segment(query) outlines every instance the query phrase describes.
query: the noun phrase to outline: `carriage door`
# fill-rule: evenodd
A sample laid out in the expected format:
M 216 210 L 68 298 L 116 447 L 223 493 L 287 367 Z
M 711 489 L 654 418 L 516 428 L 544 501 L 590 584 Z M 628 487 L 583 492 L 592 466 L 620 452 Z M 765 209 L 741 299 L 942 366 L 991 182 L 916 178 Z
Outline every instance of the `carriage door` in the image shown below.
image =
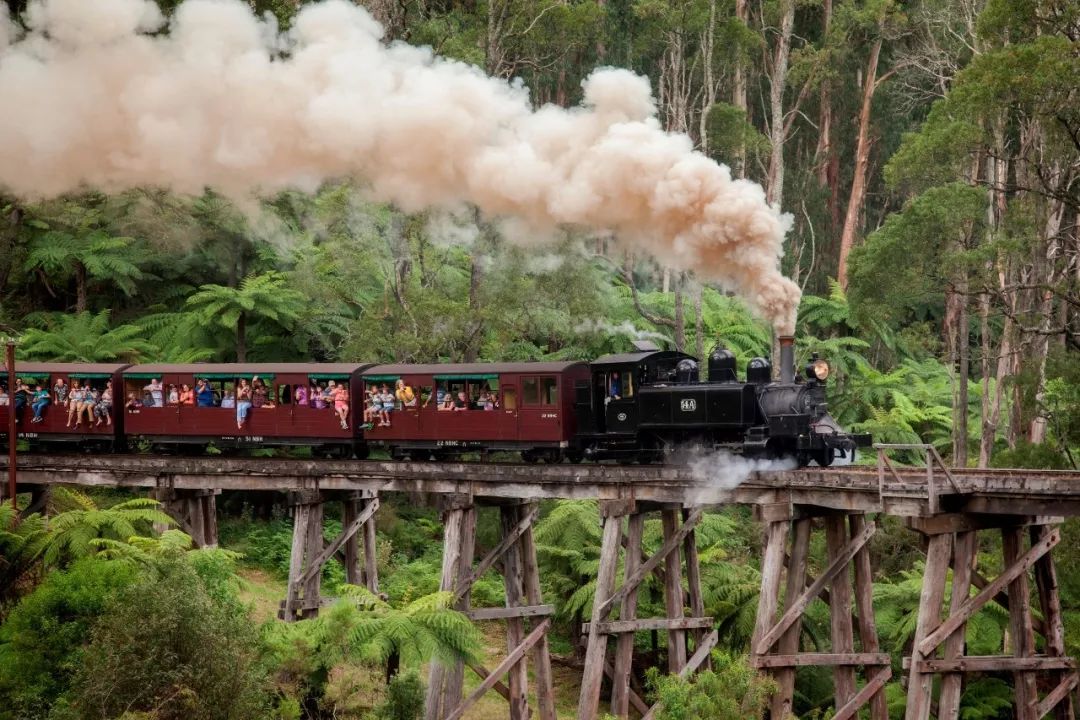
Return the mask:
M 613 369 L 600 375 L 605 378 L 604 393 L 601 397 L 606 405 L 604 415 L 606 422 L 606 433 L 636 433 L 638 424 L 638 418 L 636 394 L 636 379 L 634 375 L 632 365 L 621 368 Z
M 518 378 L 508 378 L 503 375 L 500 379 L 500 386 L 501 400 L 497 412 L 502 413 L 498 435 L 501 440 L 517 440 L 519 436 L 519 409 L 520 399 L 518 385 Z

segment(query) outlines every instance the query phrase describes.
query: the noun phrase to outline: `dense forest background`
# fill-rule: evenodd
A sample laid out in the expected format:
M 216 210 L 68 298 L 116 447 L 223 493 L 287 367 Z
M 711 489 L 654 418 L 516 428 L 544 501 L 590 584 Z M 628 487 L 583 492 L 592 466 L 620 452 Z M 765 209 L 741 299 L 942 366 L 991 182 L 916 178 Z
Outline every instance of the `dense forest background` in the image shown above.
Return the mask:
M 1080 1 L 1055 0 L 367 0 L 389 40 L 420 44 L 529 87 L 535 104 L 576 105 L 583 80 L 596 66 L 623 66 L 650 77 L 664 127 L 690 135 L 700 151 L 763 185 L 770 199 L 793 216 L 783 268 L 805 291 L 797 328 L 800 351 L 820 351 L 837 370 L 829 402 L 842 423 L 888 442 L 931 442 L 955 465 L 1076 467 L 1080 444 Z M 444 361 L 590 358 L 647 336 L 699 355 L 721 341 L 746 360 L 771 353 L 771 331 L 731 295 L 664 267 L 663 260 L 619 252 L 609 237 L 567 229 L 560 238 L 526 249 L 506 241 L 501 225 L 473 213 L 408 213 L 368 200 L 358 178 L 327 185 L 314 195 L 288 193 L 238 206 L 212 191 L 190 198 L 150 188 L 111 196 L 89 193 L 37 203 L 0 195 L 0 328 L 20 334 L 23 357 L 72 361 L 318 360 Z M 386 601 L 342 589 L 345 602 L 318 620 L 285 626 L 272 620 L 288 561 L 289 523 L 281 508 L 254 507 L 241 497 L 224 504 L 223 550 L 191 550 L 182 534 L 151 529 L 168 521 L 152 503 L 127 496 L 62 494 L 49 501 L 49 517 L 0 515 L 0 718 L 412 717 L 423 691 L 418 669 L 431 657 L 478 656 L 503 640 L 463 622 L 437 593 L 442 535 L 436 512 L 391 499 L 379 514 L 380 569 Z M 755 523 L 734 509 L 708 515 L 698 535 L 709 614 L 717 618 L 726 655 L 698 688 L 657 678 L 652 692 L 673 699 L 690 697 L 712 717 L 746 718 L 764 690 L 742 660 L 753 624 L 760 575 Z M 589 613 L 600 536 L 596 506 L 571 501 L 545 506 L 538 534 L 546 598 L 556 603 L 564 716 L 573 716 L 579 622 Z M 874 542 L 877 624 L 896 671 L 910 641 L 921 582 L 919 540 L 887 519 Z M 1058 555 L 1070 643 L 1080 640 L 1079 530 L 1069 522 Z M 1010 717 L 1008 683 L 993 675 L 978 679 L 965 691 L 963 716 L 969 720 Z M 801 668 L 796 711 L 809 718 L 829 712 L 831 680 L 815 668 Z M 1007 614 L 990 607 L 968 629 L 972 653 L 1003 652 Z M 817 602 L 802 641 L 817 647 L 828 634 L 828 610 Z M 302 2 L 252 0 L 286 28 Z M 501 604 L 502 584 L 491 574 L 473 592 L 474 605 Z M 637 637 L 641 657 L 661 659 L 664 639 Z M 497 519 L 482 514 L 479 545 L 494 538 Z M 395 656 L 404 671 L 385 686 L 381 668 Z M 1001 548 L 987 540 L 982 561 L 991 573 Z M 890 711 L 902 716 L 902 689 L 889 684 Z M 7 0 L 16 23 L 24 18 L 25 2 Z M 646 544 L 659 547 L 659 527 L 648 526 Z M 745 707 L 700 705 L 746 697 Z M 825 552 L 818 546 L 810 563 L 820 571 Z M 335 566 L 325 580 L 331 587 L 343 579 Z

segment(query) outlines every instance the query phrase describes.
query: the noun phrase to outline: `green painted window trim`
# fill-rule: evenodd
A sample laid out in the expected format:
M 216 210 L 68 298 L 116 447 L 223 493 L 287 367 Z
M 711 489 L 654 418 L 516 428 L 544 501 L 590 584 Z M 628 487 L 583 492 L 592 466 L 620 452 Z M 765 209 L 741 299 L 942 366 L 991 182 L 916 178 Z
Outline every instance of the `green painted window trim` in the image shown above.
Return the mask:
M 222 380 L 251 379 L 255 377 L 264 380 L 274 380 L 275 374 L 231 373 L 203 373 L 195 372 L 191 375 L 196 379 Z
M 162 377 L 162 373 L 124 373 L 123 377 L 126 379 L 153 379 Z
M 500 377 L 498 374 L 446 374 L 444 375 L 435 375 L 433 376 L 435 380 L 496 380 Z
M 400 375 L 370 375 L 362 377 L 365 382 L 395 382 L 400 379 Z
M 112 373 L 69 373 L 67 377 L 75 379 L 108 379 L 112 378 Z
M 312 380 L 350 380 L 350 375 L 346 373 L 310 373 L 307 377 Z
M 20 380 L 27 381 L 25 380 L 40 381 L 48 381 L 50 377 L 48 373 L 43 374 L 33 373 L 32 374 L 16 373 L 16 381 Z M 7 381 L 7 374 L 6 371 L 3 375 L 3 379 Z

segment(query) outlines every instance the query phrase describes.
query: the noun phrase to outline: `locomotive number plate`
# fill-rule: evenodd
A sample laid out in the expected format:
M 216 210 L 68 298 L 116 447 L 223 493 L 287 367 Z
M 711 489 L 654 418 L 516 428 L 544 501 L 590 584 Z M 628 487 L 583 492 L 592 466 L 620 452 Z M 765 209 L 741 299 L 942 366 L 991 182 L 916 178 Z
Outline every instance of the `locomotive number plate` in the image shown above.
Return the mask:
M 696 411 L 697 407 L 696 400 L 692 398 L 687 399 L 682 399 L 680 402 L 680 407 L 681 411 L 686 412 L 692 412 Z

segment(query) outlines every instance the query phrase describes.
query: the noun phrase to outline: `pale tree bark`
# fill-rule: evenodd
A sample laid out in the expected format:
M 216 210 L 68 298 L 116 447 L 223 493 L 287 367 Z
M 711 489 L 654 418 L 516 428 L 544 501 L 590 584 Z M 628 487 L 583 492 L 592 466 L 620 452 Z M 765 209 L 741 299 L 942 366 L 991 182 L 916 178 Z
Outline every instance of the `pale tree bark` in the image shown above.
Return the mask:
M 714 64 L 715 34 L 717 4 L 716 0 L 709 0 L 709 19 L 707 28 L 702 32 L 701 41 L 701 48 L 703 79 L 699 117 L 699 145 L 702 152 L 708 154 L 709 143 L 708 128 L 708 114 L 711 107 L 715 104 L 718 91 L 718 83 L 715 77 Z
M 795 12 L 795 0 L 781 0 L 781 24 L 774 51 L 770 79 L 770 91 L 769 95 L 770 111 L 769 133 L 771 149 L 766 192 L 768 202 L 777 205 L 782 205 L 785 168 L 784 161 L 784 150 L 787 134 L 784 106 L 783 102 L 787 79 Z
M 833 232 L 840 227 L 839 194 L 839 157 L 833 146 L 833 124 L 832 89 L 830 80 L 827 78 L 822 81 L 819 91 L 819 127 L 818 144 L 816 149 L 817 175 L 819 186 L 828 189 L 828 205 L 831 228 Z M 823 14 L 823 37 L 828 44 L 832 20 L 833 0 L 823 0 L 822 10 Z
M 745 58 L 740 54 L 735 63 L 732 80 L 732 104 L 746 114 L 748 110 L 747 83 L 747 64 Z M 746 148 L 743 144 L 737 151 L 735 161 L 735 171 L 740 178 L 746 178 Z M 747 0 L 736 0 L 735 7 L 736 18 L 743 26 L 748 25 L 749 12 Z
M 854 245 L 863 208 L 871 147 L 870 126 L 873 97 L 880 82 L 877 76 L 879 59 L 883 41 L 880 32 L 872 47 L 866 68 L 860 112 L 852 183 L 841 237 L 838 262 L 838 281 L 841 287 L 846 290 L 848 283 L 848 258 Z
M 699 282 L 695 282 L 694 286 L 695 348 L 696 357 L 700 360 L 704 359 L 705 355 L 703 315 L 703 285 Z
M 981 342 L 982 346 L 981 374 L 983 379 L 981 406 L 981 428 L 978 466 L 982 469 L 989 466 L 999 426 L 1004 390 L 1003 385 L 1012 363 L 1014 325 L 1011 312 L 1006 314 L 1000 340 L 996 353 L 993 346 L 990 318 L 991 310 L 991 296 L 989 288 L 979 297 Z M 1006 198 L 1003 188 L 1009 170 L 1004 151 L 1004 120 L 999 118 L 993 125 L 993 151 L 985 164 L 984 170 L 988 192 L 987 215 L 987 241 L 992 241 L 1004 219 L 1006 207 Z M 1010 272 L 1007 259 L 1000 256 L 986 268 L 989 276 L 996 276 L 999 287 L 1006 286 Z M 991 391 L 991 378 L 995 383 Z

